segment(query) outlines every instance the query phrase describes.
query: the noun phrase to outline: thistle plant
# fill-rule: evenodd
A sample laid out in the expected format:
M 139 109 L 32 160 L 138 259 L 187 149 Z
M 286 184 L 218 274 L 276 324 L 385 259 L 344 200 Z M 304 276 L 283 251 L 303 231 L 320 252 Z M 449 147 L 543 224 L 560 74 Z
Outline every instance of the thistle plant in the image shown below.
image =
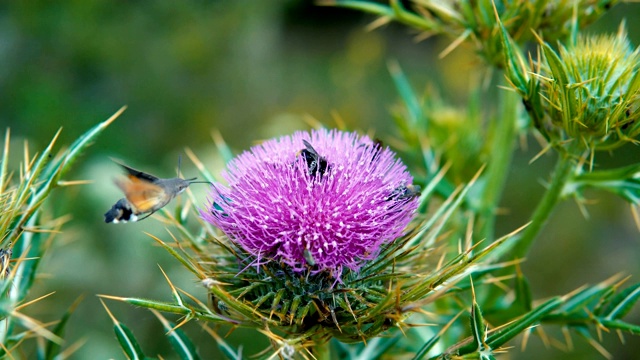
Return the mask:
M 172 242 L 151 236 L 197 278 L 205 295 L 187 293 L 168 280 L 172 301 L 160 301 L 131 297 L 103 296 L 153 310 L 182 358 L 198 358 L 198 350 L 180 326 L 197 318 L 228 358 L 242 358 L 241 347 L 228 343 L 220 333 L 224 326 L 255 329 L 270 340 L 270 348 L 257 355 L 267 358 L 357 359 L 361 352 L 371 358 L 400 355 L 416 359 L 493 358 L 506 351 L 518 335 L 526 340 L 534 332 L 546 340 L 545 328 L 556 325 L 585 338 L 604 356 L 608 355 L 593 334 L 602 330 L 639 335 L 640 326 L 623 320 L 640 297 L 640 283 L 623 288 L 624 281 L 619 275 L 551 299 L 535 300 L 521 266 L 530 249 L 558 203 L 571 196 L 583 207 L 585 188 L 598 188 L 617 194 L 634 206 L 638 206 L 638 163 L 632 163 L 616 169 L 595 170 L 596 152 L 635 142 L 638 131 L 638 52 L 630 45 L 622 26 L 616 36 L 584 36 L 579 33 L 615 2 L 487 1 L 417 1 L 411 11 L 395 0 L 386 5 L 378 2 L 344 0 L 322 3 L 358 9 L 381 16 L 374 25 L 396 20 L 428 35 L 443 34 L 456 38 L 443 54 L 470 40 L 483 61 L 485 73 L 502 72 L 497 107 L 481 112 L 475 88 L 468 109 L 451 109 L 446 102 L 419 98 L 397 63 L 390 63 L 391 76 L 401 98 L 401 110 L 394 113 L 400 140 L 394 149 L 352 130 L 320 128 L 264 141 L 235 157 L 218 136 L 216 142 L 228 165 L 221 177 L 214 176 L 194 153 L 187 153 L 211 186 L 208 200 L 196 198 L 187 190 L 190 205 L 163 213 Z M 528 222 L 506 234 L 496 234 L 496 217 L 517 137 L 529 133 L 541 139 L 541 153 L 554 152 L 558 160 L 545 191 Z M 129 358 L 142 358 L 146 355 L 130 330 L 111 314 L 120 345 Z M 156 311 L 181 315 L 177 325 Z
M 36 278 L 41 271 L 39 266 L 43 258 L 49 255 L 53 238 L 59 233 L 64 223 L 68 221 L 67 217 L 52 218 L 47 199 L 52 192 L 58 188 L 85 183 L 81 181 L 67 181 L 64 177 L 81 154 L 104 129 L 122 113 L 123 108 L 109 119 L 97 125 L 78 138 L 71 146 L 56 153 L 54 151 L 60 131 L 56 133 L 47 147 L 40 152 L 32 155 L 29 150 L 29 145 L 25 140 L 24 147 L 23 162 L 18 166 L 10 165 L 10 129 L 6 130 L 0 168 L 0 345 L 0 357 L 13 359 L 28 356 L 34 347 L 25 345 L 37 339 L 36 352 L 44 359 L 70 356 L 68 349 L 73 349 L 74 344 L 64 344 L 64 334 L 67 322 L 77 304 L 72 304 L 67 312 L 52 326 L 25 314 L 34 303 L 52 301 L 48 298 L 51 294 L 36 298 L 30 298 L 30 290 Z

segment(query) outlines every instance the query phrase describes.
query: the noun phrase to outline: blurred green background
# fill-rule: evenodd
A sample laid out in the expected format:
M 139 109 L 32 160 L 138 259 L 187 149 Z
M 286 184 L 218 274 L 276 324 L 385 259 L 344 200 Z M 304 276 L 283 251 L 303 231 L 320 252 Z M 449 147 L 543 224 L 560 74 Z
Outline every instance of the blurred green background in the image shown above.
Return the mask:
M 55 215 L 73 215 L 44 264 L 31 298 L 56 290 L 52 297 L 25 312 L 41 320 L 55 320 L 78 296 L 85 296 L 68 326 L 67 343 L 85 342 L 72 359 L 124 358 L 113 335 L 112 324 L 95 294 L 170 299 L 169 289 L 158 267 L 162 266 L 176 285 L 205 300 L 205 290 L 143 231 L 169 240 L 163 225 L 154 219 L 127 225 L 104 225 L 102 214 L 121 196 L 111 179 L 120 172 L 108 157 L 118 158 L 135 167 L 162 177 L 174 177 L 178 156 L 183 154 L 183 172 L 187 177 L 197 172 L 184 155 L 184 147 L 191 147 L 211 171 L 218 174 L 223 165 L 214 148 L 210 133 L 217 128 L 235 151 L 241 151 L 258 140 L 310 128 L 305 119 L 312 118 L 334 127 L 336 114 L 352 129 L 375 132 L 381 139 L 391 139 L 395 133 L 389 110 L 398 102 L 387 68 L 388 60 L 397 60 L 418 91 L 433 85 L 448 103 L 463 106 L 480 66 L 471 48 L 459 48 L 442 61 L 437 56 L 453 39 L 435 38 L 417 43 L 411 30 L 392 24 L 371 32 L 364 30 L 373 18 L 355 11 L 315 6 L 311 1 L 293 0 L 253 1 L 57 1 L 3 2 L 0 6 L 0 127 L 11 127 L 13 155 L 17 157 L 26 138 L 33 152 L 44 147 L 59 127 L 64 128 L 59 144 L 66 144 L 125 104 L 129 108 L 98 140 L 67 179 L 91 179 L 93 184 L 57 190 L 47 204 Z M 586 283 L 595 283 L 619 272 L 640 276 L 640 237 L 627 205 L 609 194 L 589 193 L 598 204 L 589 207 L 590 219 L 585 219 L 571 200 L 561 205 L 522 268 L 531 280 L 536 299 L 566 293 Z M 530 138 L 526 149 L 518 149 L 502 205 L 506 211 L 497 230 L 503 234 L 525 223 L 543 190 L 541 183 L 555 160 L 547 155 L 530 165 L 529 161 L 541 148 Z M 132 328 L 147 354 L 173 358 L 158 321 L 147 311 L 110 301 L 106 302 L 118 319 Z M 526 354 L 514 348 L 508 356 L 515 359 L 599 359 L 603 357 L 574 336 L 580 350 L 569 355 L 555 349 L 545 350 L 537 337 L 530 340 Z M 614 32 L 622 18 L 638 19 L 640 5 L 619 5 L 587 31 Z M 628 146 L 609 154 L 598 154 L 597 161 L 602 168 L 640 160 L 638 147 Z M 623 347 L 615 334 L 607 334 L 604 343 L 616 358 L 633 358 L 640 350 L 639 338 L 629 338 Z M 204 358 L 215 357 L 215 342 L 195 324 L 187 326 Z M 627 21 L 632 43 L 640 45 L 640 22 Z M 238 330 L 231 338 L 256 343 L 255 337 Z M 191 187 L 204 202 L 206 187 Z M 630 322 L 640 323 L 637 308 Z

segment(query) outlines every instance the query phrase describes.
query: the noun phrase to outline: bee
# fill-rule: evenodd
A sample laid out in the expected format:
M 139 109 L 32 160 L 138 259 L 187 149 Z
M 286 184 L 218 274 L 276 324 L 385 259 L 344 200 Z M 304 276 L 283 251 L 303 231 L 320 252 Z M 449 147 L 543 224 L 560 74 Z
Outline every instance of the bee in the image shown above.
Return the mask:
M 301 150 L 300 154 L 307 164 L 308 170 L 308 175 L 315 177 L 319 173 L 321 178 L 330 168 L 327 161 L 324 157 L 321 157 L 308 141 L 302 139 L 305 149 Z
M 184 191 L 190 184 L 197 183 L 210 183 L 205 181 L 195 181 L 197 178 L 184 179 L 179 177 L 174 178 L 162 179 L 150 174 L 137 170 L 125 165 L 118 163 L 126 171 L 126 177 L 116 179 L 115 183 L 124 193 L 126 197 L 117 201 L 104 215 L 106 223 L 114 223 L 143 220 L 165 206 L 175 197 Z M 141 218 L 138 218 L 139 215 L 145 215 Z
M 389 196 L 385 199 L 386 201 L 397 200 L 397 201 L 410 200 L 421 195 L 421 187 L 417 185 L 410 184 L 405 186 L 405 185 L 395 188 Z

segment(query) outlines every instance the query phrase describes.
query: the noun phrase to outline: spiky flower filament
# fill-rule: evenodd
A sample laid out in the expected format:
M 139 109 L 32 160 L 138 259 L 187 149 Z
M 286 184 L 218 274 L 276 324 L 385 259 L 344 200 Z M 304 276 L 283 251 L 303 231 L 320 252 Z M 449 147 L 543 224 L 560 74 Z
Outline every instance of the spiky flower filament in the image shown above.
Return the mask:
M 376 258 L 382 245 L 392 242 L 402 235 L 417 207 L 417 199 L 411 176 L 402 162 L 387 148 L 383 148 L 365 136 L 347 132 L 322 130 L 309 133 L 301 132 L 265 142 L 240 155 L 230 163 L 224 176 L 229 186 L 214 185 L 208 210 L 201 212 L 204 218 L 222 230 L 231 240 L 253 256 L 252 266 L 274 262 L 282 263 L 298 274 L 306 271 L 330 273 L 333 278 L 339 279 L 344 270 L 357 271 L 368 261 Z

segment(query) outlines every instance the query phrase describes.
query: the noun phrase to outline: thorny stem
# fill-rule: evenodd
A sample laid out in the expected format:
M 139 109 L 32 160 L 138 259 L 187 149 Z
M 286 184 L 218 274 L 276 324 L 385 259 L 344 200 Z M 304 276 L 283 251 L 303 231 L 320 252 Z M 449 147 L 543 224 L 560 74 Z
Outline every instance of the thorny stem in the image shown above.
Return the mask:
M 572 174 L 576 167 L 575 159 L 578 149 L 577 145 L 578 141 L 571 142 L 564 151 L 558 151 L 559 156 L 552 178 L 552 182 L 541 200 L 538 204 L 534 212 L 529 225 L 524 231 L 520 237 L 516 239 L 512 253 L 515 258 L 521 258 L 525 257 L 533 242 L 547 221 L 562 196 L 565 185 Z
M 496 215 L 495 210 L 500 199 L 512 157 L 514 144 L 517 118 L 517 106 L 518 96 L 512 92 L 502 92 L 501 101 L 501 107 L 499 117 L 493 132 L 493 145 L 490 155 L 490 162 L 487 167 L 486 182 L 481 201 L 481 208 L 479 214 L 479 236 L 476 240 L 486 240 L 493 243 L 494 237 L 494 231 Z

